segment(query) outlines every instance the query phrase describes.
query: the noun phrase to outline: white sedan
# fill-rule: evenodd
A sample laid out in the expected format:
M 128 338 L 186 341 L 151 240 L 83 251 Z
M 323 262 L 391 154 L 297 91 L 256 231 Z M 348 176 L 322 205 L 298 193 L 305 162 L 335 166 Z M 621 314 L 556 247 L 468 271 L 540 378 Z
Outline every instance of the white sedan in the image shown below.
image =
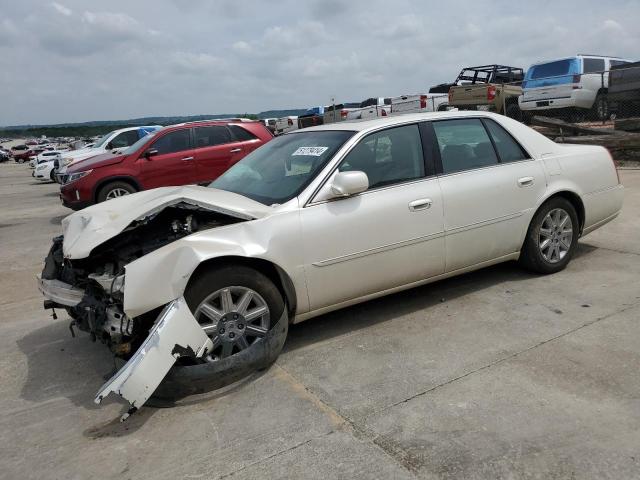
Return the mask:
M 301 130 L 276 138 L 242 159 L 208 187 L 166 187 L 130 195 L 84 209 L 63 220 L 64 236 L 55 239 L 39 282 L 47 308 L 64 307 L 74 320 L 73 325 L 108 344 L 115 354 L 130 360 L 98 393 L 96 401 L 115 391 L 130 402 L 132 412 L 141 406 L 163 381 L 157 394 L 196 392 L 237 378 L 253 369 L 266 367 L 277 358 L 286 336 L 288 325 L 373 298 L 509 260 L 519 260 L 524 267 L 544 275 L 563 270 L 575 252 L 578 239 L 615 218 L 622 208 L 623 190 L 611 157 L 603 147 L 560 145 L 508 117 L 483 112 L 441 112 L 333 124 Z

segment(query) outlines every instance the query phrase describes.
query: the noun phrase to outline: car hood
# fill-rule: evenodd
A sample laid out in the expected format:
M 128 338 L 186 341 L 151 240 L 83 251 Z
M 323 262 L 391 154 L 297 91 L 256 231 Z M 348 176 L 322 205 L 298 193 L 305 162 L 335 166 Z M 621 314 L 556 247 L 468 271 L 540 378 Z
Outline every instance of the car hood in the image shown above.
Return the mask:
M 85 158 L 76 159 L 70 164 L 66 166 L 66 173 L 74 173 L 91 169 L 110 165 L 122 162 L 126 155 L 109 152 L 98 154 Z
M 84 157 L 85 158 L 89 155 L 93 154 L 99 149 L 89 148 L 84 148 L 80 149 L 74 150 L 67 152 L 61 153 L 61 158 L 68 159 L 70 158 L 73 159 Z
M 122 232 L 134 222 L 156 214 L 167 207 L 180 203 L 186 203 L 244 220 L 251 220 L 264 217 L 273 212 L 273 208 L 234 193 L 211 188 L 195 186 L 183 186 L 179 187 L 163 187 L 121 197 L 88 207 L 63 219 L 62 224 L 64 237 L 63 250 L 65 258 L 79 259 L 88 257 L 93 249 Z

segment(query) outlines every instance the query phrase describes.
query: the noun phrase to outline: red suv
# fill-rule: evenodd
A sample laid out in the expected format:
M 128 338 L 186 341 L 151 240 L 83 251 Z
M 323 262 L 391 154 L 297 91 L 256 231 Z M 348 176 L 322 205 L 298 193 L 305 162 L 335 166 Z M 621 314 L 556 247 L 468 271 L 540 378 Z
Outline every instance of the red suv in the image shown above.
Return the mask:
M 213 180 L 246 155 L 274 137 L 262 122 L 233 119 L 234 120 L 190 122 L 166 127 L 142 138 L 121 153 L 105 153 L 68 165 L 66 172 L 60 172 L 61 198 L 64 205 L 75 210 L 116 197 L 156 187 L 192 184 L 205 184 Z

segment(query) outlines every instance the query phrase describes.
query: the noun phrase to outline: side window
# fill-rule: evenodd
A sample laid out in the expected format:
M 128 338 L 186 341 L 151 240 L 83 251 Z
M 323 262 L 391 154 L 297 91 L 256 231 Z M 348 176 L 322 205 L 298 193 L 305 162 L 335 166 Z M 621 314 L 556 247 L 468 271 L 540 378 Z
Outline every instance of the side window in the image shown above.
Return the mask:
M 583 58 L 583 73 L 602 73 L 605 69 L 605 63 L 604 59 L 600 58 Z
M 449 120 L 433 122 L 434 131 L 440 151 L 442 161 L 443 173 L 450 173 L 484 167 L 498 164 L 498 160 L 486 130 L 479 119 L 464 119 L 462 120 Z
M 247 141 L 256 139 L 257 137 L 247 130 L 239 126 L 235 125 L 229 125 L 229 129 L 230 129 L 234 137 L 238 141 Z M 275 121 L 273 123 L 275 126 Z
M 213 146 L 224 144 L 233 142 L 232 141 L 231 135 L 226 126 L 212 126 L 195 127 L 195 144 L 196 148 L 199 148 Z
M 425 176 L 425 170 L 422 146 L 418 125 L 412 125 L 396 127 L 371 134 L 362 139 L 345 158 L 339 167 L 339 171 L 362 171 L 366 173 L 369 179 L 369 189 L 373 188 L 423 177 Z
M 611 67 L 623 65 L 630 63 L 631 62 L 620 60 L 610 60 L 610 63 Z
M 177 152 L 189 149 L 189 129 L 182 129 L 166 134 L 154 142 L 150 148 L 158 150 L 158 154 L 165 154 Z
M 500 162 L 505 163 L 518 161 L 528 159 L 528 156 L 524 150 L 513 138 L 506 130 L 495 122 L 487 119 L 484 122 L 494 142 L 497 151 L 500 158 Z
M 130 131 L 122 132 L 112 139 L 110 143 L 112 148 L 120 148 L 127 147 L 134 144 L 139 138 L 137 130 L 132 130 Z

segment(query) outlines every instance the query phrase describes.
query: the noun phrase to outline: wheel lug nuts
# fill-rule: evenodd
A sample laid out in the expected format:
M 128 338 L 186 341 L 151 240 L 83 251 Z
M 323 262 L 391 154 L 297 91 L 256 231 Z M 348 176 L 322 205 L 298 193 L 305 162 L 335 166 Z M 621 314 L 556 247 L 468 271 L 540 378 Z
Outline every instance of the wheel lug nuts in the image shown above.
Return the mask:
M 232 331 L 229 335 L 230 338 L 234 338 L 235 336 L 235 335 Z
M 239 323 L 238 326 L 239 329 L 243 329 L 244 327 L 245 326 L 241 323 Z
M 225 329 L 224 328 L 220 328 L 219 331 L 220 334 L 224 334 L 225 333 Z
M 234 320 L 237 320 L 238 319 L 238 315 L 236 314 L 234 314 L 233 317 Z

